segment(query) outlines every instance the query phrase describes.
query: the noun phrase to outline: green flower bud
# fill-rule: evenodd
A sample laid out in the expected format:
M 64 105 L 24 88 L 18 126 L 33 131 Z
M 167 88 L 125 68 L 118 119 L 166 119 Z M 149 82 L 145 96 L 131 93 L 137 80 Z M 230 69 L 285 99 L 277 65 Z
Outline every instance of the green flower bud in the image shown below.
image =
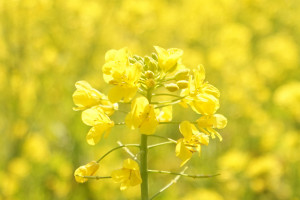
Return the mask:
M 164 85 L 167 90 L 171 92 L 175 92 L 175 91 L 179 90 L 179 88 L 177 84 L 173 83 L 169 83 Z
M 191 70 L 187 69 L 181 69 L 179 70 L 178 70 L 174 76 L 174 79 L 178 81 L 179 80 L 188 80 L 189 78 L 189 71 Z
M 134 58 L 129 57 L 129 63 L 134 64 L 136 61 Z
M 156 53 L 152 53 L 152 55 L 151 55 L 154 60 L 157 61 L 158 61 L 158 57 Z
M 145 72 L 145 77 L 149 79 L 154 77 L 154 73 L 153 72 L 148 70 L 148 71 Z
M 176 82 L 176 83 L 180 89 L 184 89 L 188 87 L 188 83 L 190 83 L 186 80 L 180 80 Z
M 153 88 L 154 87 L 156 83 L 155 83 L 154 79 L 147 79 L 145 82 L 146 86 L 149 88 Z

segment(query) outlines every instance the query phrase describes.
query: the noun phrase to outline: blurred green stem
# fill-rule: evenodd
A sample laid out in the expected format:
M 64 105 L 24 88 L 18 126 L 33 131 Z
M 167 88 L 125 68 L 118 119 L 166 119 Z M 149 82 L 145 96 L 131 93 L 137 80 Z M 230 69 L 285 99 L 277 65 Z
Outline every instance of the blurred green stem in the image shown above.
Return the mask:
M 170 180 L 172 181 L 164 187 L 154 195 L 150 198 L 150 200 L 154 199 L 156 197 L 171 186 L 176 183 L 181 176 L 182 175 L 177 175 L 174 179 Z M 189 167 L 185 167 L 180 173 L 184 173 L 187 169 Z
M 142 180 L 141 187 L 141 200 L 148 200 L 148 171 L 147 160 L 148 152 L 148 143 L 147 145 L 148 136 L 144 134 L 141 134 L 140 153 L 140 172 Z M 153 88 L 149 88 L 147 91 L 147 97 L 149 104 L 151 104 L 152 92 Z
M 141 137 L 140 154 L 140 163 L 141 161 L 140 167 L 141 167 L 140 171 L 142 180 L 141 187 L 141 199 L 144 200 L 148 200 L 148 178 L 147 161 L 147 156 L 148 152 L 147 141 L 148 138 L 147 135 L 142 134 Z
M 176 142 L 172 141 L 167 141 L 169 142 L 158 143 L 153 145 L 149 145 L 148 148 L 149 149 L 159 146 L 167 144 L 174 144 L 175 143 L 176 144 L 178 142 L 174 141 Z
M 98 163 L 108 155 L 112 152 L 118 149 L 126 147 L 140 147 L 140 145 L 138 144 L 124 144 L 126 145 L 121 145 L 112 149 L 106 153 L 101 157 L 97 160 L 97 164 Z
M 221 174 L 207 175 L 198 175 L 200 174 L 193 175 L 181 173 L 172 172 L 168 171 L 156 170 L 148 170 L 148 172 L 153 173 L 159 173 L 166 174 L 177 175 L 186 177 L 195 178 L 207 178 L 214 177 L 219 175 Z

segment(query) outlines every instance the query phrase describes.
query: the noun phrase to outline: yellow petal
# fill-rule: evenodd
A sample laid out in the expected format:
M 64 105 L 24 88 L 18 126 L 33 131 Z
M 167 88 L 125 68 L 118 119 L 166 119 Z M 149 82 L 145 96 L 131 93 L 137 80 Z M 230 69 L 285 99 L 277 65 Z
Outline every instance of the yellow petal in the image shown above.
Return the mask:
M 179 139 L 177 142 L 176 148 L 175 152 L 176 150 L 176 156 L 182 160 L 182 162 L 180 166 L 182 166 L 187 163 L 190 158 L 191 158 L 192 154 L 192 152 L 187 148 L 186 147 L 183 142 L 183 139 Z
M 100 124 L 106 123 L 110 123 L 112 122 L 109 118 L 104 112 L 100 106 L 95 106 L 82 112 L 82 120 L 86 125 L 93 126 Z
M 113 103 L 119 102 L 123 97 L 124 96 L 123 91 L 124 91 L 122 87 L 118 86 L 114 86 L 116 87 L 111 88 L 108 94 L 108 99 Z
M 93 161 L 89 163 L 76 169 L 74 173 L 75 179 L 77 182 L 82 183 L 86 182 L 88 179 L 81 176 L 92 176 L 99 168 L 99 164 L 95 161 Z
M 204 81 L 205 77 L 205 70 L 203 66 L 201 65 L 200 64 L 197 68 L 197 70 L 194 70 L 194 80 L 195 86 L 196 88 L 200 88 L 202 85 Z
M 139 97 L 135 99 L 132 102 L 131 106 L 131 110 L 126 117 L 125 121 L 126 125 L 132 129 L 139 128 L 144 119 L 145 118 L 141 115 L 144 113 L 145 107 L 149 104 L 147 99 L 144 97 Z
M 170 70 L 175 67 L 178 61 L 181 57 L 183 55 L 183 51 L 180 49 L 173 48 L 166 50 L 163 48 L 158 46 L 154 46 L 155 50 L 157 51 L 158 57 L 158 62 L 160 67 L 161 67 L 164 72 L 168 72 Z
M 108 94 L 108 99 L 113 103 L 119 102 L 122 98 L 124 101 L 125 102 L 129 102 L 135 95 L 138 89 L 137 87 L 128 87 L 116 86 L 112 88 L 111 88 Z
M 190 140 L 194 134 L 199 134 L 199 132 L 195 126 L 189 122 L 188 121 L 184 121 L 180 123 L 179 128 L 179 129 L 181 133 L 184 137 L 186 140 Z
M 104 134 L 104 137 L 107 137 L 110 132 L 112 125 L 110 124 L 101 124 L 96 126 L 95 126 L 91 128 L 86 137 L 87 143 L 91 145 L 95 145 L 96 144 L 100 141 Z
M 77 81 L 75 85 L 77 89 L 73 94 L 73 100 L 75 105 L 78 106 L 73 110 L 83 110 L 101 103 L 101 100 L 106 98 L 104 94 L 101 93 L 95 89 L 91 87 L 91 86 L 88 82 L 84 81 Z
M 128 158 L 129 159 L 124 160 L 123 164 L 123 168 L 134 170 L 139 170 L 139 166 L 137 162 L 132 159 Z
M 167 107 L 163 107 L 160 112 L 158 116 L 158 120 L 161 122 L 170 122 L 172 119 L 172 106 L 165 106 Z
M 140 125 L 140 132 L 143 134 L 150 135 L 154 133 L 155 133 L 157 127 L 159 123 L 156 117 L 156 116 L 153 105 L 147 105 L 144 110 L 142 116 L 142 123 Z
M 227 118 L 220 114 L 215 114 L 213 115 L 205 115 L 200 117 L 197 121 L 199 127 L 206 128 L 216 128 L 221 129 L 226 127 L 227 123 Z
M 129 179 L 130 175 L 130 170 L 126 169 L 121 168 L 123 169 L 114 170 L 111 174 L 112 179 L 116 182 L 123 182 Z
M 197 95 L 190 104 L 192 109 L 196 112 L 200 114 L 206 115 L 210 115 L 215 113 L 219 108 L 220 107 L 219 102 L 219 101 L 215 96 L 203 93 Z
M 140 171 L 134 170 L 136 171 L 132 171 L 130 181 L 130 186 L 134 186 L 138 185 L 142 183 L 142 180 L 140 175 Z

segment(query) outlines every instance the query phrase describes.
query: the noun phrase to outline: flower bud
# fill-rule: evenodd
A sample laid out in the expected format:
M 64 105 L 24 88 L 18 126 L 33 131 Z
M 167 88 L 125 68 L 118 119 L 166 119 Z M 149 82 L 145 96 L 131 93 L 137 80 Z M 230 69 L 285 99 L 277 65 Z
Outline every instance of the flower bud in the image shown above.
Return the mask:
M 175 92 L 175 91 L 179 90 L 179 88 L 177 84 L 173 83 L 169 83 L 164 85 L 167 90 L 171 92 Z
M 91 176 L 98 170 L 99 166 L 99 164 L 95 161 L 93 161 L 89 163 L 76 169 L 74 173 L 75 178 L 76 182 L 83 183 L 87 181 L 88 181 L 88 179 L 83 177 L 84 176 Z
M 145 77 L 149 79 L 154 77 L 154 73 L 153 72 L 148 70 L 148 71 L 145 72 Z
M 129 57 L 129 59 L 128 59 L 130 64 L 133 64 L 137 61 L 133 58 Z
M 188 80 L 189 78 L 189 69 L 181 69 L 179 70 L 178 70 L 174 76 L 174 79 L 178 81 L 179 80 Z
M 155 82 L 154 79 L 149 79 L 145 81 L 146 86 L 149 88 L 153 88 L 155 86 Z
M 188 83 L 190 83 L 186 80 L 180 80 L 176 82 L 176 83 L 180 89 L 184 89 L 188 87 Z
M 158 61 L 158 57 L 156 53 L 152 53 L 152 55 L 151 55 L 154 60 L 157 61 Z

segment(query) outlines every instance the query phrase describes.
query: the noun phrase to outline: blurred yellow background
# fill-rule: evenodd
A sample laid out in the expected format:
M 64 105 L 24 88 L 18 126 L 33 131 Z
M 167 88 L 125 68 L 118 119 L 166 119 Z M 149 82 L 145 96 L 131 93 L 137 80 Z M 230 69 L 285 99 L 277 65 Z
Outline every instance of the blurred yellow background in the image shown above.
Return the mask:
M 119 49 L 127 45 L 134 54 L 143 55 L 153 52 L 153 44 L 168 48 L 180 48 L 184 50 L 183 63 L 192 68 L 201 63 L 206 67 L 207 80 L 221 91 L 221 108 L 219 112 L 228 117 L 228 126 L 221 131 L 224 141 L 213 140 L 209 146 L 204 147 L 200 158 L 196 156 L 190 161 L 188 173 L 195 174 L 208 174 L 221 173 L 217 178 L 203 179 L 180 178 L 179 182 L 160 195 L 156 199 L 211 200 L 239 200 L 300 199 L 300 64 L 300 4 L 298 0 L 243 0 L 239 1 L 227 0 L 64 0 L 0 0 L 0 7 L 0 147 L 0 199 L 10 200 L 19 199 L 139 199 L 139 187 L 132 188 L 124 192 L 119 191 L 119 186 L 110 180 L 92 181 L 81 185 L 74 181 L 73 173 L 76 168 L 98 158 L 111 148 L 117 146 L 116 141 L 139 142 L 139 135 L 126 128 L 118 127 L 113 130 L 108 139 L 101 141 L 97 146 L 89 146 L 84 139 L 89 128 L 81 122 L 80 113 L 73 111 L 72 94 L 75 90 L 74 83 L 79 80 L 85 80 L 100 91 L 107 92 L 107 86 L 103 81 L 101 71 L 105 52 L 110 49 Z M 167 146 L 151 150 L 149 157 L 150 167 L 156 169 L 179 171 L 179 162 L 174 153 L 174 146 Z M 107 157 L 100 165 L 99 175 L 109 175 L 112 169 L 121 168 L 123 160 L 127 155 L 121 150 Z M 174 177 L 166 175 L 150 175 L 150 193 L 154 194 Z M 178 127 L 171 125 L 163 130 L 168 137 L 179 138 Z

